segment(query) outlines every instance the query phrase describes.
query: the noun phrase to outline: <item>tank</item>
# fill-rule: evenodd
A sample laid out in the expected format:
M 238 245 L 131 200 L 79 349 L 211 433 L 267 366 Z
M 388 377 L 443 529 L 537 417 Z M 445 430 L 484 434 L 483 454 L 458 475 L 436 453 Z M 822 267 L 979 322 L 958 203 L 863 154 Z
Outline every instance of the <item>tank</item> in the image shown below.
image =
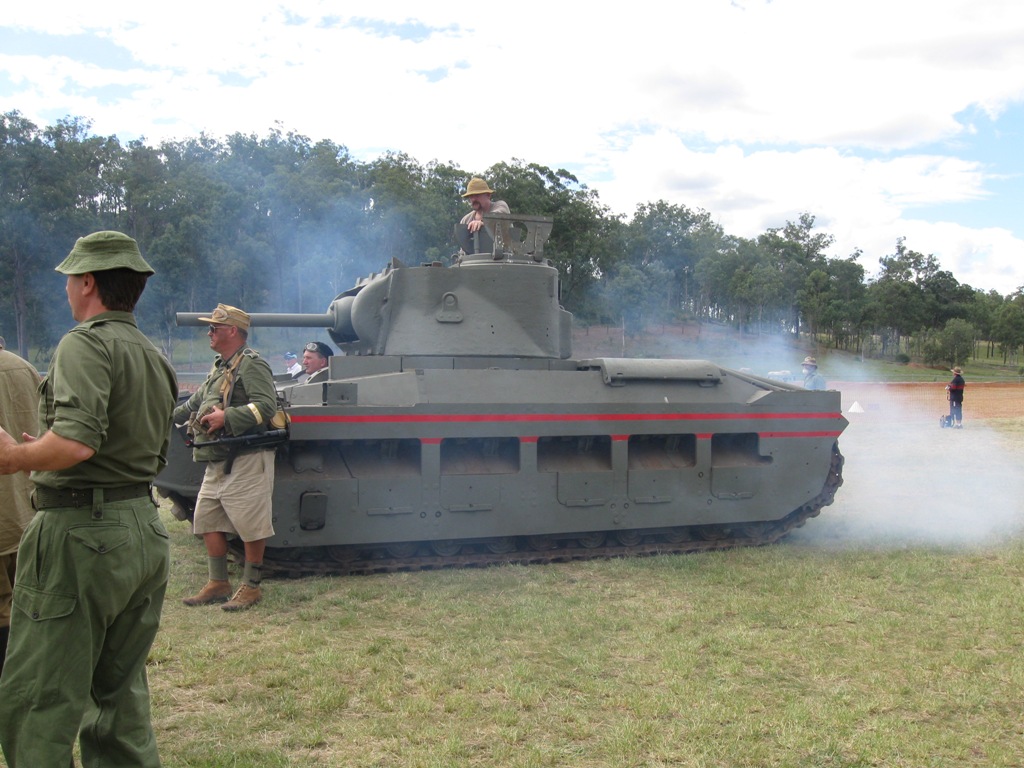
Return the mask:
M 407 267 L 397 259 L 337 297 L 324 314 L 252 314 L 252 325 L 324 328 L 342 352 L 330 358 L 329 380 L 313 384 L 279 383 L 279 399 L 289 419 L 287 428 L 260 438 L 277 444 L 273 508 L 275 535 L 268 542 L 265 570 L 288 573 L 362 573 L 509 562 L 540 562 L 702 550 L 773 542 L 829 505 L 843 480 L 838 438 L 846 426 L 838 391 L 813 391 L 695 359 L 572 358 L 572 316 L 559 305 L 559 273 L 543 253 L 553 220 L 512 214 L 487 216 L 489 230 L 472 239 L 462 228 L 463 253 L 449 265 L 438 262 Z M 191 517 L 203 473 L 180 436 L 172 435 L 168 465 L 155 481 L 160 494 L 172 499 L 178 517 Z M 178 325 L 204 325 L 197 314 L 179 313 Z

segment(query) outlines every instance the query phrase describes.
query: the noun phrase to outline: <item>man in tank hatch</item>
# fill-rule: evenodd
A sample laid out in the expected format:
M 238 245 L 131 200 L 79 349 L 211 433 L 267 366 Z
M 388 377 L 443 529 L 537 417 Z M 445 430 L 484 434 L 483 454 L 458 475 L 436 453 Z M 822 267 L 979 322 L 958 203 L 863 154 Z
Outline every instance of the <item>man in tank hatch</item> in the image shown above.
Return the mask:
M 499 200 L 491 200 L 494 193 L 483 178 L 475 177 L 469 181 L 465 192 L 462 196 L 470 205 L 472 210 L 461 219 L 460 224 L 465 225 L 471 234 L 476 232 L 484 225 L 483 216 L 488 213 L 510 214 L 510 210 L 506 202 Z
M 488 253 L 493 249 L 495 235 L 492 226 L 485 224 L 483 217 L 487 214 L 510 214 L 510 209 L 504 201 L 491 199 L 494 192 L 482 178 L 475 177 L 470 180 L 462 197 L 467 200 L 472 208 L 459 222 L 455 227 L 455 239 L 460 248 L 459 261 L 463 255 L 473 253 Z
M 311 341 L 305 345 L 302 358 L 302 364 L 307 377 L 303 383 L 315 383 L 327 381 L 330 358 L 334 353 L 332 348 L 325 343 L 318 341 Z

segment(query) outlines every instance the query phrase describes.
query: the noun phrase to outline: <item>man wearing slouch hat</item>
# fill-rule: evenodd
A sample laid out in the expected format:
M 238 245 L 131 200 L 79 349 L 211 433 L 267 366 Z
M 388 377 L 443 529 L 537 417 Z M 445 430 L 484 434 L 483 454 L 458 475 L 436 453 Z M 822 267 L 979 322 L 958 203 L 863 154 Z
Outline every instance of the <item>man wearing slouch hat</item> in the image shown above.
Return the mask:
M 261 601 L 261 572 L 267 539 L 274 535 L 271 499 L 273 493 L 275 448 L 218 442 L 222 438 L 263 434 L 277 412 L 277 394 L 270 365 L 247 345 L 250 316 L 239 308 L 220 303 L 209 317 L 198 318 L 207 323 L 211 349 L 218 354 L 209 375 L 196 392 L 173 412 L 175 423 L 189 422 L 194 443 L 193 460 L 207 464 L 194 513 L 194 532 L 202 536 L 207 550 L 209 580 L 198 593 L 182 600 L 188 606 L 222 603 L 223 610 L 234 611 L 250 608 Z M 233 597 L 227 570 L 227 534 L 235 534 L 242 540 L 245 552 L 243 580 Z
M 8 654 L 0 684 L 0 741 L 9 768 L 69 765 L 77 734 L 84 765 L 160 765 L 152 726 L 145 663 L 158 626 L 169 570 L 168 538 L 149 488 L 165 461 L 172 413 L 178 390 L 174 371 L 160 352 L 138 329 L 132 312 L 153 270 L 143 258 L 135 240 L 119 232 L 103 231 L 80 238 L 57 270 L 67 276 L 66 293 L 76 325 L 60 340 L 40 389 L 39 438 L 23 435 L 20 443 L 0 428 L 0 475 L 30 470 L 36 514 L 22 537 L 16 573 Z

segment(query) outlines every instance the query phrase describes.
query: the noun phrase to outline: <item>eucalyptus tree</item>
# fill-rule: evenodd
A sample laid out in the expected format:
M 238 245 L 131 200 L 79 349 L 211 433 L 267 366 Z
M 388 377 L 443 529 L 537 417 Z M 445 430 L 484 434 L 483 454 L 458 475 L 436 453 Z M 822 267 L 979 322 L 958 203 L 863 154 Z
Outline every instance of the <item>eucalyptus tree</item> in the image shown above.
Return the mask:
M 719 253 L 723 246 L 724 234 L 720 226 L 712 221 L 710 214 L 701 209 L 693 210 L 684 205 L 676 205 L 660 200 L 656 202 L 640 204 L 626 228 L 626 252 L 624 256 L 630 263 L 643 267 L 657 263 L 668 271 L 668 279 L 662 287 L 665 314 L 671 319 L 683 308 L 692 313 L 695 309 L 692 294 L 695 290 L 694 269 L 703 258 Z
M 62 294 L 61 280 L 53 272 L 53 265 L 66 253 L 77 238 L 101 227 L 105 219 L 104 198 L 101 176 L 110 156 L 118 151 L 116 139 L 90 136 L 90 123 L 79 118 L 67 118 L 41 129 L 15 111 L 4 114 L 0 120 L 0 275 L 11 289 L 0 300 L 0 314 L 9 317 L 14 327 L 18 350 L 25 355 L 32 341 L 47 347 L 57 339 L 67 321 L 52 308 L 63 305 L 43 298 Z
M 967 306 L 966 318 L 977 329 L 979 339 L 985 342 L 985 357 L 992 357 L 995 353 L 994 329 L 997 315 L 1000 308 L 1008 299 L 995 290 L 985 291 L 975 289 L 973 299 Z
M 780 303 L 784 305 L 788 314 L 786 325 L 796 337 L 801 331 L 800 291 L 805 288 L 808 276 L 814 269 L 821 269 L 825 266 L 827 249 L 833 245 L 834 237 L 826 233 L 814 231 L 815 217 L 809 213 L 802 213 L 797 222 L 788 221 L 783 228 L 771 228 L 757 239 L 758 247 L 781 280 L 782 292 Z
M 1019 290 L 1007 299 L 997 311 L 992 335 L 997 342 L 1002 355 L 1004 365 L 1009 361 L 1016 362 L 1018 353 L 1024 342 L 1024 291 Z
M 45 160 L 47 153 L 41 132 L 35 124 L 15 111 L 0 116 L 0 281 L 6 288 L 0 292 L 0 328 L 12 349 L 17 348 L 22 356 L 26 356 L 30 341 L 29 327 L 42 327 L 41 306 L 31 300 L 35 293 L 29 289 L 41 267 L 35 255 L 39 243 L 37 222 L 46 217 L 46 209 L 38 195 L 39 180 L 37 169 Z
M 757 241 L 743 238 L 731 238 L 719 252 L 702 258 L 695 267 L 695 276 L 700 292 L 700 315 L 705 318 L 731 323 L 737 327 L 747 326 L 754 315 L 758 297 L 752 284 L 754 279 L 753 274 L 762 257 Z
M 965 364 L 973 352 L 977 330 L 968 322 L 961 318 L 952 318 L 945 323 L 944 327 L 925 344 L 925 361 L 930 364 L 937 363 L 943 363 L 949 367 Z
M 368 222 L 378 261 L 395 256 L 406 261 L 419 262 L 448 260 L 457 250 L 454 238 L 455 225 L 466 212 L 461 196 L 468 178 L 466 174 L 455 166 L 435 161 L 422 165 L 404 153 L 388 153 L 367 165 L 365 172 L 369 197 L 367 207 Z
M 864 268 L 858 263 L 859 251 L 844 259 L 826 259 L 824 264 L 811 270 L 797 296 L 801 316 L 813 335 L 825 333 L 836 347 L 848 347 L 850 340 L 859 339 L 865 310 Z
M 930 269 L 922 254 L 908 249 L 905 244 L 905 238 L 897 238 L 895 253 L 879 258 L 880 273 L 868 286 L 868 301 L 867 316 L 874 330 L 881 338 L 883 355 L 900 351 L 903 340 L 906 339 L 909 353 L 911 335 L 924 326 L 926 316 L 924 294 L 918 278 L 927 275 Z
M 627 262 L 620 262 L 614 267 L 613 271 L 602 280 L 602 296 L 604 300 L 606 313 L 621 323 L 624 332 L 630 335 L 634 335 L 643 329 L 651 318 L 652 312 L 657 314 L 656 302 L 651 301 L 653 296 L 657 296 L 664 292 L 664 287 L 671 276 L 669 271 L 659 262 L 637 265 Z

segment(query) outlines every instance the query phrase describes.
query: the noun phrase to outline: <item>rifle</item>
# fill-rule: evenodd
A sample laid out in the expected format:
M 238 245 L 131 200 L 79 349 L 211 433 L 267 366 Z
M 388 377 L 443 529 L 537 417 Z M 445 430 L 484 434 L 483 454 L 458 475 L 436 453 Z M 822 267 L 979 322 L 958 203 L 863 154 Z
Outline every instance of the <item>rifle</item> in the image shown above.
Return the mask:
M 203 442 L 201 446 L 220 445 L 230 446 L 231 450 L 226 460 L 225 469 L 225 474 L 230 474 L 235 459 L 241 450 L 245 448 L 262 448 L 276 446 L 287 441 L 287 429 L 273 429 L 263 433 L 221 437 L 210 441 Z M 191 448 L 195 446 L 194 438 L 186 431 L 184 424 L 178 427 L 187 448 Z

